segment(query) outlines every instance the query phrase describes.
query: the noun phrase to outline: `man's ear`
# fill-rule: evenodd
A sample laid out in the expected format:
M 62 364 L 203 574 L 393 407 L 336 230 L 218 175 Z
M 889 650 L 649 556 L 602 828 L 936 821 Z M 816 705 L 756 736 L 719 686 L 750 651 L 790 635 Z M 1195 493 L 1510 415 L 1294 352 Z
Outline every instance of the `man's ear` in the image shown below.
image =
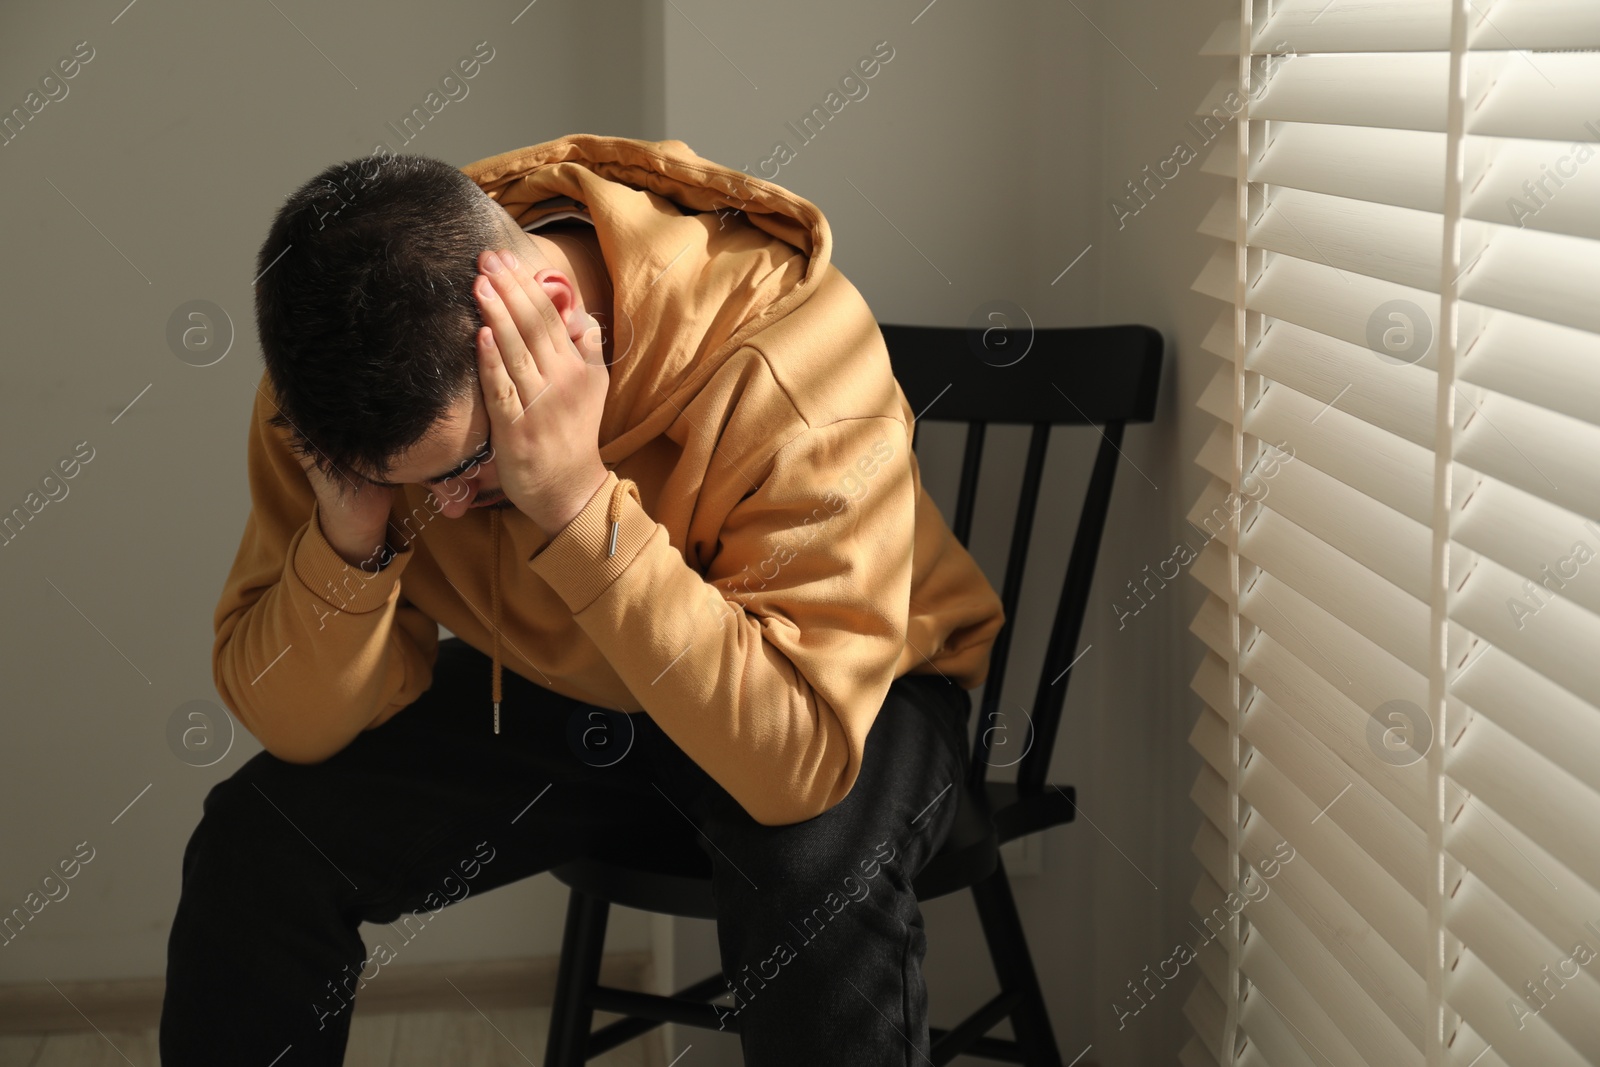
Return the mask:
M 554 268 L 541 268 L 535 272 L 535 280 L 558 313 L 569 338 L 580 338 L 593 324 L 592 319 L 580 309 L 575 283 L 561 270 Z

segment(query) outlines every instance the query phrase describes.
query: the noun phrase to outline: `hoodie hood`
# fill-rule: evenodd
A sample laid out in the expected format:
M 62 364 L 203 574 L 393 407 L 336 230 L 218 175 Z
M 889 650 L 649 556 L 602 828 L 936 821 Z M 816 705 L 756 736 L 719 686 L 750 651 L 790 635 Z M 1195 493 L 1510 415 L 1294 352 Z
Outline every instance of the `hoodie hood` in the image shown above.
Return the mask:
M 612 328 L 613 362 L 599 436 L 601 459 L 609 465 L 627 457 L 667 427 L 704 382 L 747 339 L 808 300 L 828 270 L 832 244 L 829 226 L 817 206 L 781 187 L 702 158 L 680 140 L 647 141 L 579 133 L 480 160 L 462 169 L 522 227 L 567 207 L 567 196 L 581 204 L 592 220 L 613 289 Z
M 705 382 L 747 339 L 801 305 L 817 289 L 829 266 L 832 234 L 818 207 L 786 190 L 698 156 L 681 140 L 653 142 L 591 135 L 572 135 L 477 161 L 462 170 L 522 228 L 547 215 L 570 212 L 575 201 L 590 217 L 612 285 L 612 363 L 599 432 L 600 460 L 612 467 L 665 430 L 682 412 Z M 500 513 L 491 511 L 491 696 L 494 732 L 499 733 L 502 695 Z M 607 506 L 610 552 L 614 552 L 624 495 L 639 493 L 632 480 L 620 479 L 611 489 Z

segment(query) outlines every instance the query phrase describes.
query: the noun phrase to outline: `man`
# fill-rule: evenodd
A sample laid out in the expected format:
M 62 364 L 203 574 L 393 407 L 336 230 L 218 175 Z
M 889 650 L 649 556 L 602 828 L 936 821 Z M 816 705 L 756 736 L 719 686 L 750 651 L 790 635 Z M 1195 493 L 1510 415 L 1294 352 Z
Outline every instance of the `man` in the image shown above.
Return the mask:
M 1004 615 L 995 592 L 924 493 L 910 444 L 912 419 L 868 305 L 830 262 L 831 233 L 818 208 L 788 191 L 700 158 L 683 143 L 576 135 L 493 157 L 459 170 L 425 157 L 395 156 L 333 166 L 287 199 L 258 254 L 257 319 L 265 362 L 247 447 L 252 510 L 215 616 L 214 675 L 222 700 L 266 749 L 213 789 L 185 854 L 182 893 L 171 937 L 160 1051 L 166 1067 L 221 1063 L 339 1064 L 355 995 L 447 902 L 543 871 L 578 856 L 702 849 L 714 874 L 722 966 L 748 1064 L 920 1063 L 928 1051 L 922 922 L 910 882 L 948 834 L 967 750 L 966 717 Z M 389 922 L 398 935 L 367 954 L 359 922 Z

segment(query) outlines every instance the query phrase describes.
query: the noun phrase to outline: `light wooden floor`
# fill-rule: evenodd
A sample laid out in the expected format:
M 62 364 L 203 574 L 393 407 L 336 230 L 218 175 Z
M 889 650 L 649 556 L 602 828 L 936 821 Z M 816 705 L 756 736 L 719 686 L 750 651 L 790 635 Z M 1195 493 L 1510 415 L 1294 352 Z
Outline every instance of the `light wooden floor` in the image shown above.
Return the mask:
M 348 1067 L 435 1067 L 442 1063 L 472 1067 L 524 1067 L 543 1063 L 549 1008 L 491 1010 L 355 1016 L 344 1064 Z M 142 1067 L 158 1067 L 157 1036 L 154 1028 L 140 1032 L 72 1033 L 0 1036 L 0 1067 Z M 601 1067 L 646 1067 L 645 1044 L 660 1037 L 649 1034 L 590 1062 Z M 613 1018 L 601 1015 L 598 1023 Z

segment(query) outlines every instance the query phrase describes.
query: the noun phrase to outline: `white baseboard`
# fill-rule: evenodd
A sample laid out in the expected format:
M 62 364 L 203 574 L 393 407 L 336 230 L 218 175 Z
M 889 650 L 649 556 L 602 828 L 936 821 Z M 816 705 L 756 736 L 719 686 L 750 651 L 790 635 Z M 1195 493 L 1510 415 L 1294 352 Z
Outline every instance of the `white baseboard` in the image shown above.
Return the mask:
M 492 961 L 390 966 L 358 993 L 354 1015 L 457 1010 L 463 993 L 482 1008 L 546 1007 L 552 1004 L 559 959 L 552 956 Z M 120 980 L 0 983 L 0 1034 L 90 1030 L 88 1019 L 101 1029 L 138 1030 L 158 1025 L 165 983 L 162 977 Z M 631 951 L 604 954 L 600 975 L 601 983 L 618 988 L 655 993 L 657 972 L 651 952 Z

